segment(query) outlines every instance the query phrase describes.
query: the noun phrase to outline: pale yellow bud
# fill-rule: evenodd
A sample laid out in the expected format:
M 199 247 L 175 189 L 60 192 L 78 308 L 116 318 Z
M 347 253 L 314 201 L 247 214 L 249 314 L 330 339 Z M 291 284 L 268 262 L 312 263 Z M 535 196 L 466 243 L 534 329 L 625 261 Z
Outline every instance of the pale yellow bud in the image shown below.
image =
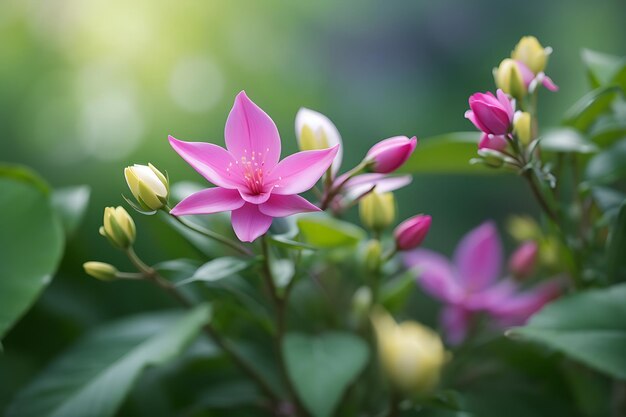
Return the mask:
M 371 192 L 362 198 L 359 204 L 360 214 L 361 220 L 364 225 L 369 228 L 376 231 L 381 231 L 388 227 L 394 222 L 396 210 L 395 203 L 395 199 L 392 192 L 382 193 Z
M 373 298 L 372 292 L 370 288 L 366 286 L 362 286 L 357 289 L 354 294 L 352 298 L 352 311 L 355 316 L 359 319 L 367 319 L 368 314 L 370 310 L 372 304 Z
M 331 166 L 331 170 L 334 176 L 338 170 L 342 160 L 342 140 L 339 131 L 330 119 L 321 113 L 305 108 L 301 108 L 296 115 L 295 124 L 296 135 L 299 147 L 303 151 L 325 149 L 336 145 L 340 145 L 339 150 Z
M 542 238 L 542 233 L 541 229 L 535 220 L 528 216 L 511 216 L 507 222 L 507 230 L 512 237 L 519 242 L 530 240 L 537 240 Z
M 494 76 L 495 82 L 498 88 L 504 90 L 502 91 L 518 99 L 522 99 L 527 93 L 527 89 L 523 79 L 523 77 L 517 63 L 512 59 L 507 58 L 502 61 L 497 69 L 494 69 Z
M 131 217 L 123 207 L 119 206 L 117 207 L 106 207 L 104 211 L 103 225 L 99 230 L 100 234 L 108 238 L 111 244 L 121 249 L 125 249 L 131 246 L 134 242 L 136 234 L 136 230 L 134 222 Z
M 147 165 L 136 165 L 125 168 L 124 173 L 129 189 L 141 207 L 146 210 L 158 210 L 163 207 L 167 203 L 169 192 L 169 185 L 166 177 L 157 169 L 151 164 Z
M 92 261 L 83 264 L 83 267 L 86 273 L 91 276 L 100 280 L 106 281 L 115 280 L 118 270 L 114 266 L 107 263 Z
M 514 120 L 514 132 L 519 140 L 523 145 L 528 146 L 532 139 L 532 118 L 529 112 L 516 112 Z
M 553 50 L 550 48 L 544 48 L 537 39 L 535 36 L 523 36 L 520 40 L 513 51 L 511 57 L 515 60 L 519 61 L 526 65 L 534 74 L 537 74 L 545 69 L 548 57 Z
M 447 360 L 447 354 L 440 336 L 432 330 L 415 321 L 406 321 L 399 324 L 386 312 L 382 310 L 377 310 L 371 315 L 377 340 L 380 361 L 384 372 L 388 379 L 397 389 L 409 394 L 424 394 L 434 389 L 438 384 L 442 368 Z
M 366 269 L 371 272 L 377 271 L 380 267 L 381 263 L 382 248 L 379 240 L 373 239 L 367 243 L 364 254 L 364 261 Z

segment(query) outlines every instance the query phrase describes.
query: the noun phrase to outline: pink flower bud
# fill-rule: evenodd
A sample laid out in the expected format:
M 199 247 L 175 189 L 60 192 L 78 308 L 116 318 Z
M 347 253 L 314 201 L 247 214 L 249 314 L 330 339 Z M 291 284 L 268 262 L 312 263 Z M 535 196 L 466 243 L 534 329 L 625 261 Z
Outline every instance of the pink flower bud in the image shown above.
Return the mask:
M 525 278 L 531 275 L 536 264 L 538 252 L 538 246 L 536 242 L 532 241 L 526 241 L 519 246 L 509 258 L 509 269 L 514 276 L 518 278 Z
M 514 114 L 514 107 L 512 102 L 502 90 L 498 89 L 496 98 L 491 92 L 485 93 L 475 93 L 469 99 L 470 110 L 465 113 L 465 117 L 469 119 L 477 128 L 487 134 L 500 135 L 504 135 L 510 132 Z
M 406 220 L 396 227 L 394 234 L 397 250 L 409 250 L 417 247 L 422 243 L 428 232 L 430 227 L 432 218 L 428 215 L 419 214 Z
M 379 173 L 389 173 L 394 171 L 406 162 L 414 150 L 417 144 L 417 138 L 413 136 L 410 140 L 407 136 L 398 136 L 383 140 L 374 145 L 368 152 L 366 156 L 366 160 L 372 163 L 372 171 Z
M 489 149 L 497 151 L 501 151 L 505 150 L 508 145 L 508 140 L 502 135 L 494 135 L 483 133 L 480 140 L 478 145 L 478 149 Z

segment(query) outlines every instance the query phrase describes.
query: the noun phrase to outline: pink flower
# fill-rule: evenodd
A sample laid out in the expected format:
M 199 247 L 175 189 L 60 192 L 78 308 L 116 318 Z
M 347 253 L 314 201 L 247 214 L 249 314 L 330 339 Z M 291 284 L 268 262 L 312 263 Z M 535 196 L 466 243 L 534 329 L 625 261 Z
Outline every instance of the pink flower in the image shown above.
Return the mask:
M 337 153 L 338 145 L 327 149 L 299 152 L 280 161 L 281 144 L 278 130 L 270 117 L 242 92 L 238 94 L 225 126 L 226 149 L 210 143 L 180 141 L 170 136 L 170 144 L 179 155 L 205 178 L 216 186 L 190 195 L 173 208 L 171 212 L 175 216 L 198 214 L 208 214 L 225 211 L 232 211 L 231 219 L 234 231 L 241 241 L 250 242 L 267 232 L 274 217 L 283 217 L 302 212 L 318 211 L 319 209 L 305 199 L 297 195 L 311 188 L 328 169 Z
M 409 138 L 405 136 L 397 136 L 380 141 L 371 148 L 366 155 L 365 159 L 372 162 L 372 171 L 379 173 L 389 173 L 394 171 L 404 164 L 414 150 L 417 144 L 417 137 Z
M 483 133 L 480 140 L 478 145 L 478 149 L 490 149 L 498 151 L 502 151 L 506 149 L 508 145 L 508 142 L 505 136 L 501 135 L 495 135 Z
M 509 258 L 508 267 L 512 274 L 517 278 L 525 278 L 532 274 L 533 271 L 536 264 L 538 252 L 538 246 L 536 242 L 532 241 L 528 241 L 521 244 L 513 253 Z
M 416 248 L 423 242 L 430 228 L 432 219 L 430 215 L 416 215 L 399 224 L 394 231 L 394 236 L 397 249 L 402 251 Z
M 536 75 L 523 63 L 520 61 L 515 61 L 520 72 L 522 76 L 523 81 L 527 89 L 534 90 L 537 84 L 541 83 L 544 87 L 553 92 L 558 91 L 558 87 L 544 72 L 540 72 Z
M 485 133 L 495 135 L 504 135 L 510 132 L 512 125 L 514 113 L 514 106 L 512 102 L 502 90 L 497 89 L 497 98 L 491 92 L 483 93 L 475 93 L 469 99 L 470 110 L 465 113 L 465 117 L 469 119 L 477 128 Z
M 383 193 L 397 190 L 411 183 L 412 179 L 412 175 L 391 175 L 375 173 L 368 173 L 366 174 L 358 175 L 349 179 L 344 186 L 344 193 L 350 198 L 355 198 L 370 190 L 374 187 L 376 192 Z M 340 177 L 339 181 L 346 177 Z
M 457 344 L 465 340 L 473 315 L 478 312 L 487 313 L 497 325 L 504 326 L 522 324 L 545 304 L 559 294 L 560 284 L 558 280 L 553 279 L 528 290 L 521 290 L 513 279 L 498 280 L 503 261 L 503 250 L 494 222 L 486 222 L 466 234 L 458 244 L 452 262 L 440 254 L 424 249 L 419 249 L 406 253 L 404 260 L 406 265 L 418 272 L 418 282 L 427 293 L 445 303 L 440 319 L 450 344 Z

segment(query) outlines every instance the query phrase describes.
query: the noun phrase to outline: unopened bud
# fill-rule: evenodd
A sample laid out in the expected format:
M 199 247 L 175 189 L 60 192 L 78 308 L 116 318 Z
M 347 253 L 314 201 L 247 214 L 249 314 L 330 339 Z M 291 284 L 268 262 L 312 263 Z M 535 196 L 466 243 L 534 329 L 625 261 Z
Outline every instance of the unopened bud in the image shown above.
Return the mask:
M 331 120 L 321 113 L 305 108 L 301 108 L 298 112 L 295 120 L 296 136 L 300 150 L 304 151 L 325 149 L 339 144 L 340 148 L 331 166 L 332 173 L 335 174 L 341 165 L 342 155 L 342 140 L 339 131 Z
M 409 138 L 405 136 L 398 136 L 383 140 L 371 147 L 366 156 L 365 159 L 372 171 L 379 173 L 389 173 L 394 171 L 403 165 L 411 155 L 417 145 L 417 137 Z
M 367 227 L 376 231 L 382 231 L 393 223 L 395 219 L 396 208 L 395 205 L 395 199 L 392 192 L 382 193 L 377 193 L 374 191 L 362 198 L 359 205 L 361 221 Z
M 424 240 L 430 228 L 432 220 L 431 216 L 421 214 L 412 217 L 406 220 L 396 227 L 394 231 L 394 236 L 396 244 L 396 248 L 399 250 L 409 250 L 418 247 Z
M 527 241 L 523 243 L 514 251 L 509 260 L 509 269 L 514 276 L 519 279 L 523 279 L 529 277 L 533 272 L 536 265 L 538 252 L 538 244 L 534 241 Z
M 94 261 L 83 263 L 83 267 L 86 273 L 91 276 L 100 280 L 106 281 L 110 281 L 116 279 L 118 271 L 114 266 L 107 263 L 100 262 Z
M 360 320 L 367 317 L 371 308 L 373 299 L 372 292 L 369 287 L 363 286 L 357 289 L 354 294 L 352 298 L 352 311 L 355 317 L 356 317 Z
M 526 65 L 534 74 L 538 74 L 544 70 L 546 66 L 548 57 L 552 53 L 552 48 L 544 48 L 537 39 L 535 36 L 523 36 L 520 40 L 513 51 L 511 56 L 514 60 L 519 61 Z
M 511 216 L 507 222 L 507 230 L 512 237 L 519 242 L 541 239 L 542 235 L 542 231 L 536 221 L 532 218 L 528 216 Z
M 100 234 L 106 237 L 112 245 L 121 249 L 125 249 L 131 246 L 134 242 L 136 234 L 135 224 L 128 212 L 123 207 L 120 206 L 116 207 L 106 207 L 104 211 L 103 225 L 99 230 Z
M 380 268 L 381 262 L 382 247 L 381 246 L 380 241 L 376 239 L 371 239 L 367 244 L 364 253 L 364 263 L 367 271 L 372 272 L 376 271 Z
M 496 86 L 504 92 L 519 100 L 523 98 L 527 93 L 527 88 L 524 81 L 522 73 L 516 61 L 508 58 L 501 62 L 498 68 L 494 69 L 494 77 Z
M 529 112 L 516 112 L 514 119 L 514 132 L 519 140 L 524 146 L 528 146 L 531 142 L 532 138 L 532 118 Z
M 157 169 L 151 163 L 146 166 L 137 164 L 124 169 L 124 173 L 129 189 L 141 207 L 146 210 L 158 210 L 167 204 L 169 193 L 169 185 L 166 177 Z

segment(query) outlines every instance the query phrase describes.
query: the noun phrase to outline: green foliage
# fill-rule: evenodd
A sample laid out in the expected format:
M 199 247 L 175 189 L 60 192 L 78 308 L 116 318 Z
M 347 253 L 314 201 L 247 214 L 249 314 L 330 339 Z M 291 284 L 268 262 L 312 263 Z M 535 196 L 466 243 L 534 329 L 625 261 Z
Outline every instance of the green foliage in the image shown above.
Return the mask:
M 542 135 L 540 142 L 541 149 L 549 152 L 578 153 L 584 154 L 589 153 L 594 153 L 598 151 L 598 147 L 593 143 L 589 141 L 581 134 L 577 130 L 569 128 L 562 128 L 549 131 Z
M 72 187 L 68 187 L 55 190 L 52 195 L 52 203 L 61 220 L 66 235 L 70 236 L 74 234 L 78 228 L 86 212 L 90 196 L 90 189 L 86 186 L 76 186 Z
M 102 417 L 113 416 L 139 376 L 142 370 L 148 366 L 162 364 L 176 357 L 197 335 L 210 316 L 210 310 L 207 305 L 203 305 L 184 315 L 171 313 L 152 314 L 125 319 L 121 321 L 95 330 L 86 336 L 67 352 L 57 359 L 32 382 L 26 389 L 22 391 L 8 409 L 7 417 Z
M 616 143 L 608 149 L 595 155 L 588 163 L 585 172 L 585 178 L 592 184 L 610 184 L 625 177 L 626 175 L 626 139 Z
M 606 252 L 607 256 L 607 273 L 608 277 L 611 282 L 626 280 L 626 200 L 623 201 L 613 228 L 611 230 L 611 234 L 608 240 Z
M 610 86 L 595 89 L 587 94 L 579 100 L 566 112 L 565 117 L 564 124 L 571 126 L 582 131 L 589 129 L 599 116 L 610 111 L 613 103 L 615 99 L 624 93 L 617 87 Z
M 369 357 L 369 349 L 367 344 L 357 337 L 347 333 L 329 332 L 315 337 L 294 333 L 286 335 L 283 346 L 288 373 L 299 395 L 307 409 L 316 417 L 330 417 L 348 386 L 358 375 L 366 365 Z
M 593 88 L 597 88 L 601 86 L 615 85 L 619 86 L 626 92 L 626 58 L 607 54 L 587 49 L 584 49 L 581 54 L 584 63 L 587 67 L 587 74 Z
M 620 284 L 608 288 L 589 290 L 562 298 L 545 307 L 541 312 L 534 316 L 526 326 L 516 328 L 510 331 L 511 336 L 544 343 L 574 359 L 602 372 L 621 379 L 626 379 L 626 312 L 626 284 Z
M 179 282 L 178 285 L 183 285 L 197 281 L 217 281 L 231 276 L 243 271 L 247 268 L 251 266 L 253 262 L 233 257 L 222 257 L 209 261 L 196 270 L 194 274 L 189 278 Z
M 0 338 L 4 335 L 32 304 L 51 280 L 61 259 L 64 243 L 63 230 L 50 201 L 50 197 L 44 182 L 35 174 L 24 168 L 1 166 L 0 171 L 0 245 L 0 327 Z
M 296 221 L 301 234 L 307 243 L 311 244 L 320 248 L 334 248 L 346 246 L 354 246 L 364 239 L 366 235 L 365 231 L 359 227 L 350 223 L 329 217 L 325 215 L 310 215 L 301 217 Z

